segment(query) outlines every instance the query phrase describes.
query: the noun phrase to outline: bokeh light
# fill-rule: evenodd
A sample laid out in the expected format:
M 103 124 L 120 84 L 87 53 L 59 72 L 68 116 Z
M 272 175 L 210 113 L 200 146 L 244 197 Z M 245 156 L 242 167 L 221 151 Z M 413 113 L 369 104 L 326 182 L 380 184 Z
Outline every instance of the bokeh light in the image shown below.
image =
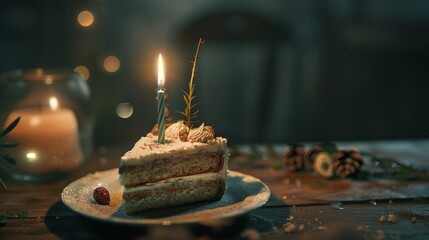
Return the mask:
M 77 19 L 79 24 L 84 27 L 88 27 L 92 25 L 94 21 L 94 17 L 92 13 L 89 11 L 81 11 L 78 16 Z
M 110 72 L 112 73 L 117 71 L 120 67 L 120 61 L 117 57 L 113 56 L 109 56 L 105 58 L 103 64 L 104 69 L 108 72 Z
M 78 66 L 74 68 L 74 72 L 75 72 L 81 75 L 81 76 L 84 80 L 88 80 L 89 78 L 90 73 L 88 69 L 84 66 Z
M 52 84 L 53 80 L 51 76 L 47 76 L 45 79 L 45 83 L 48 85 Z
M 56 97 L 50 97 L 49 99 L 49 103 L 51 110 L 55 111 L 56 110 L 58 109 L 59 105 L 58 101 Z
M 41 121 L 40 117 L 38 115 L 34 115 L 30 117 L 30 125 L 31 127 L 35 127 L 39 125 L 40 125 Z
M 121 103 L 117 105 L 116 110 L 117 115 L 121 118 L 129 118 L 133 113 L 133 108 L 131 104 L 129 103 Z
M 28 152 L 26 155 L 26 156 L 30 163 L 31 162 L 32 162 L 36 160 L 37 158 L 37 156 L 35 152 Z

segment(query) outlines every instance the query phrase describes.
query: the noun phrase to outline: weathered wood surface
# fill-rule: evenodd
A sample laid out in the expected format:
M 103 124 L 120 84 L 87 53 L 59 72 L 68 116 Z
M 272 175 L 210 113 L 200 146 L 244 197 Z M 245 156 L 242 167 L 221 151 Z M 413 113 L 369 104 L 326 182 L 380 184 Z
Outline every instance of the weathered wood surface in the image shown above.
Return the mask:
M 91 161 L 82 169 L 66 179 L 40 184 L 25 184 L 8 181 L 9 192 L 0 194 L 0 213 L 9 213 L 20 211 L 28 212 L 26 216 L 14 218 L 8 218 L 8 222 L 0 227 L 0 239 L 104 239 L 119 238 L 123 239 L 143 237 L 149 239 L 202 239 L 251 237 L 258 234 L 262 237 L 272 239 L 384 239 L 426 239 L 429 235 L 429 204 L 425 202 L 418 202 L 409 200 L 379 202 L 375 205 L 365 202 L 345 202 L 343 210 L 336 209 L 327 204 L 320 203 L 311 205 L 294 206 L 286 199 L 282 199 L 282 192 L 287 185 L 282 185 L 276 180 L 276 175 L 269 172 L 267 168 L 255 169 L 238 169 L 242 171 L 263 178 L 267 185 L 271 187 L 274 193 L 267 205 L 242 216 L 225 221 L 217 226 L 190 225 L 168 226 L 153 226 L 131 227 L 120 225 L 101 223 L 77 215 L 66 208 L 60 200 L 60 193 L 65 186 L 72 181 L 90 172 L 99 171 L 116 167 L 119 161 L 120 151 L 104 155 L 96 154 Z M 397 223 L 379 223 L 379 216 L 392 213 L 397 219 Z M 283 225 L 287 222 L 295 223 L 296 227 L 303 226 L 303 231 L 297 229 L 290 233 L 285 232 Z M 295 192 L 295 199 L 300 197 L 300 190 L 296 187 Z M 411 222 L 414 216 L 416 223 Z M 232 163 L 231 168 L 235 169 Z
M 334 209 L 328 205 L 316 206 L 284 207 L 262 207 L 242 217 L 236 218 L 232 223 L 226 222 L 226 226 L 220 226 L 213 228 L 205 226 L 185 225 L 173 226 L 129 227 L 117 225 L 99 223 L 70 213 L 60 201 L 46 211 L 50 214 L 36 217 L 28 217 L 13 219 L 0 229 L 0 239 L 25 239 L 29 238 L 52 239 L 58 238 L 71 239 L 135 238 L 140 236 L 156 238 L 161 236 L 165 239 L 190 239 L 204 236 L 212 238 L 237 238 L 250 230 L 258 232 L 261 237 L 276 239 L 290 238 L 295 239 L 343 239 L 347 238 L 358 239 L 375 239 L 382 234 L 387 239 L 426 239 L 429 234 L 429 204 L 399 203 L 385 203 L 375 206 L 368 204 L 345 204 L 343 210 Z M 379 216 L 393 213 L 397 218 L 397 224 L 379 222 Z M 290 233 L 285 232 L 283 225 L 289 220 L 296 225 L 297 229 Z M 412 216 L 416 216 L 416 222 L 412 223 Z M 305 227 L 302 231 L 298 230 L 301 224 Z

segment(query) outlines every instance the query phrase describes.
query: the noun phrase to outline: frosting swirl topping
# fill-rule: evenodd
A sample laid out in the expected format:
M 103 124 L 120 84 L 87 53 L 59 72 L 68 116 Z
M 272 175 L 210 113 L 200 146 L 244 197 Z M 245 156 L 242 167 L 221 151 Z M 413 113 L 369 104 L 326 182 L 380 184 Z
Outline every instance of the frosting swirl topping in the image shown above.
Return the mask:
M 180 131 L 184 129 L 187 131 L 187 127 L 184 123 L 183 121 L 179 121 L 175 123 L 174 123 L 167 128 L 166 128 L 165 132 L 165 136 L 168 138 L 172 138 L 177 139 L 179 138 Z
M 188 137 L 188 141 L 191 142 L 200 142 L 205 143 L 209 141 L 214 139 L 215 135 L 214 129 L 210 126 L 204 126 L 204 122 L 200 127 L 196 128 L 190 130 Z

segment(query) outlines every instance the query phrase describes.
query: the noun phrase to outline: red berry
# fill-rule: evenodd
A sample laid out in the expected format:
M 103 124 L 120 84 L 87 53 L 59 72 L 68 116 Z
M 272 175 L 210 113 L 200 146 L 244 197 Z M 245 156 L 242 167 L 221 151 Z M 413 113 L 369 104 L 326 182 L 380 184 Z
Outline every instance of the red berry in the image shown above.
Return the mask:
M 94 190 L 93 195 L 93 197 L 96 202 L 102 205 L 109 205 L 110 201 L 110 195 L 107 189 L 103 187 L 98 187 Z

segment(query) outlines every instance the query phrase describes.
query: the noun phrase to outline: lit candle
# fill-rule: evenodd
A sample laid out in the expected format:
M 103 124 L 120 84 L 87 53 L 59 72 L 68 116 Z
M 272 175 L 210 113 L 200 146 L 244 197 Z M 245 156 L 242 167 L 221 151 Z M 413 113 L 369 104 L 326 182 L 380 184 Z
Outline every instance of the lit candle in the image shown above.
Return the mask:
M 21 144 L 16 148 L 10 149 L 10 152 L 15 156 L 17 163 L 15 167 L 28 174 L 41 174 L 53 172 L 67 171 L 72 169 L 76 169 L 81 163 L 83 159 L 82 151 L 79 142 L 77 121 L 75 115 L 70 109 L 64 108 L 60 108 L 58 100 L 54 97 L 48 99 L 50 108 L 27 108 L 17 109 L 10 113 L 6 121 L 5 126 L 9 124 L 19 116 L 21 116 L 21 120 L 14 130 L 7 135 L 7 139 L 12 142 L 18 142 Z
M 158 142 L 160 143 L 164 143 L 165 141 L 165 126 L 164 105 L 164 93 L 163 89 L 165 80 L 163 62 L 161 54 L 159 54 L 158 65 L 158 84 L 159 90 L 157 93 L 158 109 L 157 107 L 158 115 Z

